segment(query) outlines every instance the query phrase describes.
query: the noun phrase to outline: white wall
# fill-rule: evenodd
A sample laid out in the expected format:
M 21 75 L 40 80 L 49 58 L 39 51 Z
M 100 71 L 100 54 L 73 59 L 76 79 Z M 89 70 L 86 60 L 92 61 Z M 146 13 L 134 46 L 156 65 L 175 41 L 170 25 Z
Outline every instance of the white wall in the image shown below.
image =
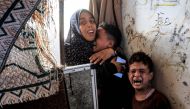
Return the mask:
M 49 16 L 52 16 L 44 20 L 47 20 L 47 23 L 49 20 L 49 24 L 48 22 L 47 25 L 45 29 L 47 30 L 47 33 L 49 42 L 48 42 L 50 47 L 50 51 L 54 57 L 58 65 L 59 63 L 60 65 L 60 31 L 59 27 L 60 29 L 59 24 L 60 24 L 59 21 L 59 2 L 58 0 L 54 1 L 56 0 L 48 0 L 48 2 L 47 3 L 52 5 L 48 5 L 53 7 L 51 8 L 54 10 L 50 10 Z
M 79 9 L 89 9 L 89 1 L 91 0 L 64 0 L 64 39 L 68 38 L 67 37 L 70 25 L 70 18 L 75 11 Z
M 190 67 L 189 69 L 190 63 L 190 30 L 190 0 L 122 0 L 122 4 L 123 24 L 125 39 L 125 49 L 127 50 L 126 54 L 130 55 L 135 52 L 141 50 L 149 54 L 153 60 L 156 68 L 155 73 L 156 73 L 155 78 L 155 83 L 156 87 L 168 97 L 172 105 L 173 109 L 190 109 Z

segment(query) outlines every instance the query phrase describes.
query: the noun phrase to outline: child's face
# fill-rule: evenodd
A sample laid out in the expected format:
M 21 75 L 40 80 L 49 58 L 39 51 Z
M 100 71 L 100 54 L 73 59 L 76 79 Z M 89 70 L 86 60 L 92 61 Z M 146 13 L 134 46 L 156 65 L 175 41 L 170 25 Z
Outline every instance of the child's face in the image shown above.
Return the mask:
M 130 81 L 132 85 L 135 90 L 145 90 L 151 86 L 151 82 L 149 81 L 151 81 L 153 77 L 153 73 L 149 71 L 149 69 L 147 65 L 145 65 L 141 62 L 134 62 L 133 64 L 129 65 L 129 71 L 128 76 Z
M 97 31 L 98 35 L 96 39 L 96 43 L 94 47 L 93 46 L 93 51 L 96 52 L 100 51 L 106 48 L 114 46 L 113 45 L 113 41 L 107 38 L 109 37 L 106 35 L 108 35 L 104 29 L 100 27 L 99 27 Z

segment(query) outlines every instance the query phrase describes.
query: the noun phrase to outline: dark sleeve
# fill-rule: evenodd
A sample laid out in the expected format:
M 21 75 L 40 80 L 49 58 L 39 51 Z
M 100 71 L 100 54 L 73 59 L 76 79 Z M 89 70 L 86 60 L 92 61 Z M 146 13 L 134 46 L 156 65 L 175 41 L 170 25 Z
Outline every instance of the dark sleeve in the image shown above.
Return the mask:
M 81 61 L 80 61 L 78 57 L 80 56 L 78 56 L 80 51 L 77 51 L 75 47 L 71 45 L 65 44 L 64 47 L 65 48 L 64 51 L 65 55 L 64 53 L 65 57 L 64 56 L 65 60 L 65 64 L 68 66 L 72 66 L 82 64 L 82 63 L 80 62 L 82 62 L 82 58 L 81 57 Z
M 71 65 L 75 65 L 75 62 L 74 57 L 73 55 L 72 57 L 73 53 L 71 46 L 67 44 L 65 44 L 64 47 L 64 54 L 65 64 L 70 66 Z
M 116 56 L 118 56 L 126 60 L 127 60 L 126 56 L 122 48 L 120 47 L 118 47 L 115 51 Z
M 106 61 L 103 65 L 104 68 L 107 75 L 111 76 L 115 73 L 117 73 L 117 69 L 115 65 L 114 64 L 110 62 L 111 63 L 106 63 Z
M 122 87 L 123 85 L 122 89 L 122 93 L 121 91 L 122 95 L 121 99 L 123 99 L 122 102 L 122 103 L 125 108 L 123 109 L 132 109 L 132 99 L 135 93 L 135 91 L 130 82 L 128 78 L 128 74 L 126 73 L 124 73 L 122 80 Z
M 65 55 L 64 53 L 65 57 L 65 63 L 67 66 L 71 66 L 76 65 L 85 64 L 90 62 L 89 59 L 89 58 L 91 54 L 91 50 L 88 49 L 88 47 L 83 47 L 72 44 L 71 45 L 65 44 L 64 47 L 65 48 L 64 51 Z
M 110 78 L 111 78 L 113 74 L 117 72 L 117 69 L 114 64 L 105 62 L 106 63 L 101 64 L 103 65 L 98 65 L 98 67 L 96 67 L 97 81 L 97 87 L 100 88 L 105 87 L 105 84 L 106 86 L 108 82 L 109 84 Z

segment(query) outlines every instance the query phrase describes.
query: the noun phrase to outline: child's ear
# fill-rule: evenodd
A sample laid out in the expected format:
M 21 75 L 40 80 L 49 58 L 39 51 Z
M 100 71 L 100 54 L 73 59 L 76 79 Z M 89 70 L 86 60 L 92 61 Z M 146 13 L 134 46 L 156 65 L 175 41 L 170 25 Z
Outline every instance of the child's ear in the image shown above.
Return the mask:
M 153 72 L 150 72 L 150 80 L 154 79 L 153 78 L 154 74 Z
M 108 46 L 110 48 L 112 48 L 114 45 L 114 41 L 110 40 Z

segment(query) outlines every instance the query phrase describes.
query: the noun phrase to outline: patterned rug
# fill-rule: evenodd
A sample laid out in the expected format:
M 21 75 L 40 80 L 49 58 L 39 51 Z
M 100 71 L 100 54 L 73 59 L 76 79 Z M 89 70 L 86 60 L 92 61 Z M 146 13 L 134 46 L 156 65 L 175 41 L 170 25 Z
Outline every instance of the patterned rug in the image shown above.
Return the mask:
M 58 76 L 59 70 L 57 70 L 57 65 L 55 60 L 49 51 L 48 34 L 48 28 L 52 27 L 55 33 L 56 32 L 55 28 L 54 19 L 51 17 L 53 12 L 51 4 L 48 0 L 0 0 L 0 101 L 1 105 L 12 104 L 38 99 L 43 97 L 47 97 L 54 94 L 59 91 L 59 85 Z M 50 22 L 54 22 L 51 25 Z M 58 2 L 57 0 L 53 2 Z
M 0 3 L 1 6 L 0 9 L 1 10 L 0 15 L 1 19 L 0 20 L 0 57 L 0 71 L 2 71 L 3 66 L 5 63 L 12 47 L 20 32 L 23 27 L 23 26 L 30 17 L 33 12 L 38 4 L 39 4 L 40 0 L 22 0 L 24 1 L 18 0 L 1 0 Z

